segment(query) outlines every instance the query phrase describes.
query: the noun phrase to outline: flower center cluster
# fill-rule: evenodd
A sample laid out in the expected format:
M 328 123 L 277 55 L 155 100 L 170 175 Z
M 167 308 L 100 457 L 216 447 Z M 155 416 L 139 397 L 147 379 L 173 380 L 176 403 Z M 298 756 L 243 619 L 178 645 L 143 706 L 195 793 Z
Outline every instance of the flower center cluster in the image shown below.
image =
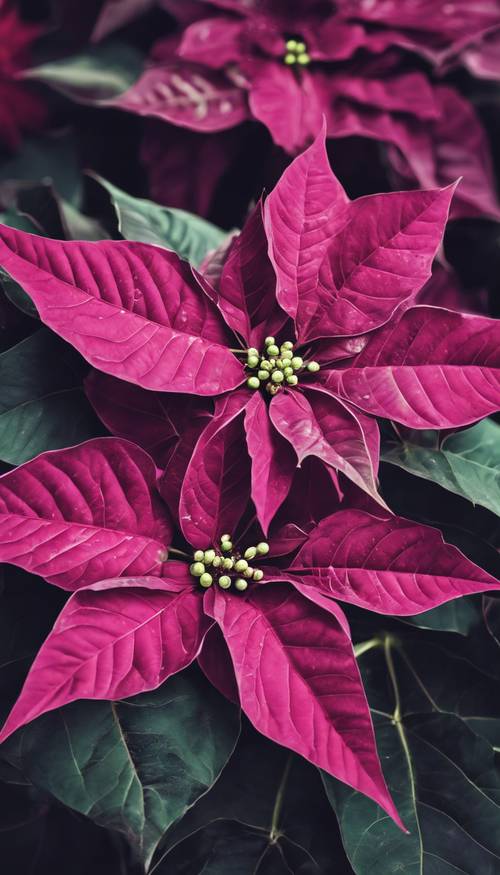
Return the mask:
M 311 58 L 307 51 L 307 48 L 305 42 L 294 39 L 288 39 L 285 44 L 286 52 L 283 59 L 285 64 L 289 66 L 299 65 L 302 66 L 306 66 L 311 62 Z
M 223 534 L 220 540 L 220 547 L 207 550 L 196 550 L 193 555 L 194 561 L 189 568 L 192 576 L 198 579 L 201 586 L 206 589 L 217 583 L 222 589 L 229 589 L 234 585 L 237 591 L 244 592 L 247 588 L 250 580 L 261 581 L 264 576 L 263 570 L 250 566 L 250 561 L 261 558 L 269 553 L 269 545 L 265 542 L 261 542 L 254 546 L 248 547 L 243 554 L 233 548 L 230 534 Z
M 265 338 L 266 354 L 262 356 L 256 348 L 249 348 L 247 352 L 247 368 L 254 372 L 247 380 L 247 386 L 255 390 L 264 385 L 267 392 L 272 395 L 276 394 L 280 388 L 288 386 L 294 387 L 298 384 L 300 374 L 304 372 L 315 373 L 320 370 L 320 365 L 315 361 L 304 362 L 302 358 L 294 354 L 294 344 L 290 341 L 283 342 L 280 347 L 276 346 L 275 337 Z

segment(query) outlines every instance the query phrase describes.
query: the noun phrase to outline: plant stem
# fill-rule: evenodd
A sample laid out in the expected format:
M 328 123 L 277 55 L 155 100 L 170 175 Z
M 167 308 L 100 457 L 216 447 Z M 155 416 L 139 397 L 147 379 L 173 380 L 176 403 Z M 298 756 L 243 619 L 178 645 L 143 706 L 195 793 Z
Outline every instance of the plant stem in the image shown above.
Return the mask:
M 356 658 L 360 658 L 363 654 L 374 648 L 383 646 L 383 641 L 378 638 L 374 638 L 354 645 L 354 653 Z
M 177 555 L 190 561 L 192 560 L 192 557 L 188 556 L 190 555 L 186 553 L 185 552 L 172 547 L 168 547 L 168 551 L 169 555 L 172 554 Z
M 279 836 L 279 821 L 284 798 L 285 791 L 292 763 L 292 754 L 289 754 L 277 793 L 273 810 L 270 832 L 270 838 L 271 842 L 275 842 Z

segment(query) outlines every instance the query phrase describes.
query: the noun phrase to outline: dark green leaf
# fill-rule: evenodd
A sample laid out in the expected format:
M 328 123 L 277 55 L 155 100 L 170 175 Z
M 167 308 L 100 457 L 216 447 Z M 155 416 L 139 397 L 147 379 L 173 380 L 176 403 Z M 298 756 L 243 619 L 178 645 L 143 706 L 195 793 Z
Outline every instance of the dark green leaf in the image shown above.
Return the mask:
M 372 709 L 379 752 L 389 788 L 410 834 L 403 834 L 374 803 L 328 776 L 324 776 L 325 787 L 338 815 L 345 848 L 356 875 L 423 875 L 473 875 L 496 875 L 500 870 L 500 834 L 497 827 L 500 816 L 500 775 L 494 749 L 481 734 L 483 722 L 498 732 L 500 720 L 495 681 L 458 656 L 454 657 L 447 649 L 425 645 L 422 639 L 414 643 L 395 643 L 388 638 L 384 647 L 366 651 L 359 660 Z
M 441 631 L 455 632 L 465 636 L 480 622 L 481 616 L 480 600 L 474 597 L 455 599 L 438 607 L 415 616 L 404 618 L 404 622 L 408 622 L 420 628 Z
M 10 160 L 3 163 L 0 170 L 0 183 L 16 181 L 27 181 L 52 185 L 62 198 L 77 208 L 80 204 L 82 190 L 81 173 L 76 138 L 73 133 L 66 132 L 24 141 L 15 156 Z
M 214 225 L 195 215 L 179 209 L 167 208 L 148 200 L 133 197 L 100 177 L 91 177 L 97 183 L 104 188 L 109 196 L 117 217 L 119 233 L 126 239 L 159 245 L 175 251 L 179 256 L 198 266 L 208 252 L 218 247 L 227 234 Z
M 89 439 L 102 433 L 101 427 L 81 388 L 82 371 L 80 358 L 73 350 L 45 329 L 41 329 L 14 347 L 0 354 L 0 459 L 10 464 L 18 465 L 45 451 L 69 446 Z
M 164 832 L 213 784 L 232 752 L 239 732 L 239 714 L 236 708 L 217 693 L 203 678 L 185 672 L 170 679 L 158 690 L 116 703 L 98 702 L 79 702 L 46 715 L 21 731 L 5 746 L 4 755 L 38 787 L 47 791 L 64 804 L 86 815 L 100 825 L 123 832 L 147 865 Z
M 448 490 L 488 509 L 500 516 L 500 426 L 488 418 L 461 432 L 452 434 L 446 437 L 440 446 L 435 441 L 429 441 L 429 433 L 412 432 L 412 442 L 406 441 L 400 443 L 388 442 L 383 446 L 381 458 L 385 461 L 403 468 L 413 474 L 436 483 Z
M 126 91 L 139 77 L 143 64 L 142 56 L 136 49 L 127 44 L 112 41 L 87 48 L 85 52 L 45 63 L 33 68 L 25 75 L 49 85 L 63 94 L 77 101 L 86 102 L 106 101 Z

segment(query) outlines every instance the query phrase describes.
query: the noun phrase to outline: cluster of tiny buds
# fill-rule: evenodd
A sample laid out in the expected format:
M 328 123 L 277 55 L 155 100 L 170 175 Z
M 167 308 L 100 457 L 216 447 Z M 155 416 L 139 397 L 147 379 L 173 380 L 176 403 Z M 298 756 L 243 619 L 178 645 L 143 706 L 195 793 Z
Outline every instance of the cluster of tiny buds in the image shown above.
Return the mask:
M 247 352 L 247 367 L 257 373 L 247 378 L 247 386 L 252 389 L 259 389 L 263 383 L 268 393 L 274 395 L 284 386 L 297 386 L 299 379 L 297 375 L 304 371 L 315 373 L 320 370 L 320 365 L 315 361 L 305 362 L 300 356 L 294 355 L 294 344 L 290 341 L 286 341 L 278 348 L 274 337 L 268 336 L 264 341 L 266 349 L 265 355 L 261 356 L 256 348 L 249 348 Z
M 289 66 L 296 65 L 306 66 L 311 62 L 311 58 L 307 51 L 307 48 L 304 42 L 293 39 L 288 39 L 285 44 L 286 50 L 284 57 L 284 63 Z
M 234 552 L 230 534 L 223 534 L 220 540 L 220 545 L 219 549 L 196 550 L 193 555 L 194 561 L 189 568 L 192 576 L 198 579 L 201 586 L 206 589 L 216 583 L 223 589 L 228 589 L 234 584 L 235 589 L 240 592 L 244 592 L 247 588 L 250 580 L 261 581 L 265 575 L 261 569 L 251 567 L 249 563 L 252 559 L 264 557 L 269 551 L 269 546 L 265 541 L 247 548 L 242 555 L 237 551 Z

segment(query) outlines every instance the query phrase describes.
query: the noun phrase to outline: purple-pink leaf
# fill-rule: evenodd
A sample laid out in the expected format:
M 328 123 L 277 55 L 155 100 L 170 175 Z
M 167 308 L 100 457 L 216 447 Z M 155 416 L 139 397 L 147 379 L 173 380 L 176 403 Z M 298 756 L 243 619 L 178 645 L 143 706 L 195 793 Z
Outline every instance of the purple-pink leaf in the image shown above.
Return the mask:
M 413 428 L 443 428 L 464 426 L 500 409 L 500 321 L 480 316 L 461 314 L 434 307 L 422 306 L 407 310 L 397 323 L 392 323 L 374 335 L 359 356 L 343 368 L 329 371 L 322 380 L 323 385 L 368 413 L 396 421 Z
M 28 293 L 36 305 L 42 321 L 73 345 L 98 369 L 149 389 L 205 395 L 213 395 L 234 388 L 243 381 L 243 369 L 227 347 L 227 331 L 216 309 L 203 292 L 189 266 L 174 253 L 151 245 L 126 241 L 66 242 L 46 239 L 0 225 L 0 264 Z
M 379 451 L 379 437 L 377 423 L 325 392 L 309 389 L 307 393 L 283 392 L 273 398 L 270 407 L 270 416 L 275 428 L 291 443 L 301 463 L 307 456 L 315 456 L 342 473 L 382 504 L 382 500 L 378 494 L 376 481 Z
M 17 565 L 65 589 L 72 590 L 109 577 L 148 575 L 160 575 L 171 536 L 171 526 L 165 510 L 155 493 L 155 465 L 144 451 L 130 443 L 112 438 L 90 440 L 76 447 L 44 453 L 0 478 L 0 561 Z
M 381 519 L 359 510 L 345 510 L 327 517 L 313 530 L 290 566 L 290 572 L 295 573 L 306 583 L 320 588 L 323 593 L 378 613 L 406 616 L 424 612 L 459 596 L 500 588 L 500 583 L 465 557 L 458 549 L 445 543 L 439 530 L 397 517 Z
M 239 124 L 248 117 L 247 97 L 244 89 L 234 84 L 224 72 L 207 69 L 200 65 L 171 58 L 163 63 L 157 62 L 145 70 L 139 80 L 125 92 L 107 103 L 138 115 L 158 118 L 176 125 L 208 133 L 221 131 Z
M 119 699 L 154 689 L 170 676 L 183 669 L 196 658 L 202 646 L 203 638 L 212 623 L 203 614 L 203 600 L 190 584 L 186 565 L 185 585 L 149 578 L 135 578 L 105 581 L 74 594 L 64 607 L 54 627 L 37 655 L 20 695 L 0 734 L 0 741 L 4 741 L 12 732 L 44 713 L 79 699 Z
M 324 111 L 321 99 L 315 86 L 315 78 L 303 70 L 300 83 L 289 68 L 278 62 L 259 60 L 244 63 L 243 68 L 251 82 L 249 103 L 252 115 L 268 128 L 276 144 L 292 154 L 296 153 L 308 145 L 320 130 Z
M 246 222 L 242 232 L 233 241 L 222 269 L 215 299 L 227 323 L 234 331 L 238 332 L 248 345 L 260 348 L 266 335 L 278 334 L 287 319 L 287 315 L 278 306 L 273 291 L 276 285 L 276 278 L 267 251 L 267 239 L 264 231 L 261 202 L 259 202 Z
M 181 490 L 179 509 L 179 522 L 185 538 L 196 549 L 205 549 L 212 546 L 223 532 L 233 532 L 248 502 L 250 474 L 248 458 L 240 452 L 244 441 L 243 412 L 251 394 L 246 390 L 242 390 L 225 398 L 218 403 L 215 416 L 199 438 L 186 471 Z
M 350 203 L 329 167 L 322 135 L 285 173 L 266 203 L 266 230 L 270 245 L 270 254 L 278 276 L 277 298 L 282 307 L 295 319 L 299 341 L 336 335 L 353 335 L 372 330 L 387 322 L 398 306 L 414 296 L 431 274 L 432 261 L 441 242 L 453 189 L 393 193 L 369 196 Z
M 294 750 L 324 770 L 377 801 L 401 827 L 401 822 L 386 787 L 378 760 L 369 710 L 349 637 L 335 616 L 304 598 L 285 583 L 255 588 L 243 601 L 219 592 L 206 594 L 206 606 L 222 630 L 231 654 L 243 709 L 258 730 L 276 742 Z
M 215 623 L 209 630 L 204 640 L 203 646 L 198 658 L 198 664 L 213 686 L 223 695 L 231 701 L 239 705 L 239 694 L 229 652 L 220 628 Z
M 245 431 L 248 450 L 252 462 L 251 475 L 251 496 L 257 512 L 257 516 L 263 531 L 267 535 L 269 525 L 275 514 L 289 493 L 297 464 L 297 457 L 289 442 L 277 432 L 269 417 L 267 407 L 260 393 L 254 393 L 246 406 L 245 415 Z

